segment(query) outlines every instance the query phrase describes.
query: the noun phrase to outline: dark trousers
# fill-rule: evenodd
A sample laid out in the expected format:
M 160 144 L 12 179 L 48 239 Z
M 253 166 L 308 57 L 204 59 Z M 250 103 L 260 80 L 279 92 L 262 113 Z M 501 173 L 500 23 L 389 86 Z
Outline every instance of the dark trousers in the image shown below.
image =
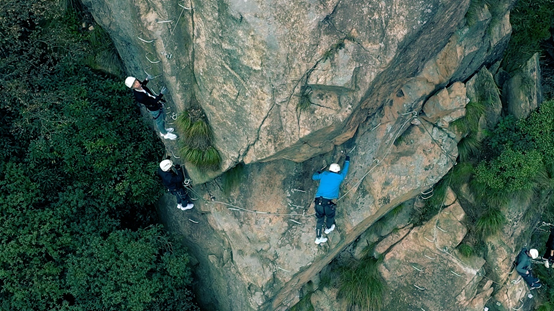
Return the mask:
M 554 257 L 551 257 L 550 254 L 552 250 L 551 248 L 547 248 L 543 256 L 543 258 L 552 260 L 553 258 L 554 260 Z
M 529 274 L 522 274 L 518 272 L 520 275 L 524 280 L 530 287 L 535 283 L 539 282 L 539 279 L 534 277 L 529 270 Z
M 315 212 L 317 220 L 316 229 L 316 237 L 321 237 L 324 221 L 326 225 L 326 228 L 330 228 L 334 224 L 335 220 L 335 216 L 336 206 L 334 203 L 329 200 L 318 198 L 316 198 L 315 203 Z M 324 220 L 326 216 L 326 221 Z
M 185 189 L 186 188 L 177 188 L 179 189 L 169 190 L 169 192 L 176 196 L 177 202 L 179 204 L 185 205 L 185 206 L 191 202 L 191 201 Z

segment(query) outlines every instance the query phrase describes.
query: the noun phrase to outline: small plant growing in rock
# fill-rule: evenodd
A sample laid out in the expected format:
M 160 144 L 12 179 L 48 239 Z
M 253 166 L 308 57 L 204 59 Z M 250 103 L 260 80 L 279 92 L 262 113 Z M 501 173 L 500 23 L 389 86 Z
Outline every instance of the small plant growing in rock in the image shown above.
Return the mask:
M 345 46 L 345 39 L 343 39 L 338 42 L 334 44 L 324 53 L 322 57 L 322 61 L 326 61 L 327 60 L 336 53 L 338 52 L 336 51 L 343 49 Z
M 387 287 L 384 280 L 378 270 L 379 260 L 372 257 L 366 257 L 364 259 L 342 267 L 340 276 L 338 296 L 346 300 L 350 309 L 357 307 L 363 310 L 377 311 L 382 310 L 384 303 L 384 295 Z
M 459 251 L 462 255 L 463 256 L 467 258 L 472 256 L 474 252 L 474 250 L 472 246 L 464 243 L 458 246 L 458 249 Z
M 297 107 L 298 110 L 303 111 L 307 110 L 313 103 L 312 104 L 310 96 L 311 98 L 312 90 L 310 86 L 304 85 L 301 89 L 300 94 L 300 98 Z
M 222 178 L 223 179 L 223 183 L 222 188 L 224 193 L 227 195 L 235 188 L 239 185 L 244 175 L 244 171 L 245 165 L 241 162 L 226 172 L 225 173 Z
M 458 154 L 460 161 L 468 161 L 472 156 L 477 155 L 480 149 L 481 143 L 478 139 L 476 135 L 470 135 L 463 137 L 458 144 Z
M 197 108 L 193 108 L 180 114 L 177 120 L 177 125 L 180 131 L 183 133 L 182 145 L 180 152 L 184 159 L 197 167 L 215 170 L 219 169 L 221 161 L 221 157 L 219 153 L 212 144 L 213 136 L 212 130 L 206 121 L 203 111 Z
M 489 208 L 477 221 L 476 226 L 476 230 L 483 238 L 489 236 L 493 235 L 499 232 L 502 228 L 506 221 L 506 219 L 504 215 L 500 209 L 496 208 Z

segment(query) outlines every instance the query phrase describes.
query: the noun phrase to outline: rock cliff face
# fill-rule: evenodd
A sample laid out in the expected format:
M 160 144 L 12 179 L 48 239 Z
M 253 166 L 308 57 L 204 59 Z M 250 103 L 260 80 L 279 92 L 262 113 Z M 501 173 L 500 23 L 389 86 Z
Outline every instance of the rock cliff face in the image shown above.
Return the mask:
M 299 300 L 299 289 L 373 224 L 397 205 L 413 198 L 439 181 L 456 163 L 457 143 L 462 136 L 448 125 L 464 115 L 471 91 L 469 79 L 483 68 L 498 60 L 509 39 L 510 29 L 508 12 L 513 0 L 499 1 L 492 15 L 487 6 L 472 8 L 474 18 L 469 24 L 464 17 L 470 5 L 469 0 L 306 1 L 207 0 L 166 3 L 158 1 L 84 0 L 98 22 L 110 33 L 130 74 L 141 77 L 147 72 L 160 77 L 152 82 L 167 85 L 171 96 L 170 116 L 190 108 L 191 98 L 195 98 L 205 113 L 214 132 L 215 144 L 223 159 L 222 170 L 215 172 L 203 172 L 187 165 L 196 185 L 213 179 L 227 169 L 243 161 L 246 165 L 241 184 L 227 196 L 215 180 L 195 188 L 196 209 L 186 215 L 174 208 L 170 196 L 159 210 L 170 228 L 181 234 L 198 260 L 199 288 L 207 289 L 199 295 L 204 304 L 218 310 L 287 310 Z M 340 158 L 342 151 L 351 152 L 351 167 L 338 204 L 337 228 L 326 245 L 314 245 L 315 219 L 310 205 L 317 186 L 310 178 L 312 173 Z M 468 289 L 463 292 L 426 292 L 453 305 L 482 307 L 486 299 L 474 300 L 483 260 L 463 264 L 453 259 L 435 271 L 466 273 L 461 279 L 452 274 L 441 282 L 454 281 Z M 401 242 L 386 257 L 382 272 L 400 291 L 409 291 L 398 282 L 411 268 L 397 266 L 400 258 L 414 256 L 400 245 L 418 243 L 446 259 L 451 258 L 418 237 L 437 231 L 431 226 L 406 231 Z M 455 247 L 464 235 L 460 207 L 452 206 L 440 221 L 460 228 L 440 242 L 438 249 Z M 490 296 L 490 285 L 478 289 Z M 490 115 L 497 118 L 499 110 Z

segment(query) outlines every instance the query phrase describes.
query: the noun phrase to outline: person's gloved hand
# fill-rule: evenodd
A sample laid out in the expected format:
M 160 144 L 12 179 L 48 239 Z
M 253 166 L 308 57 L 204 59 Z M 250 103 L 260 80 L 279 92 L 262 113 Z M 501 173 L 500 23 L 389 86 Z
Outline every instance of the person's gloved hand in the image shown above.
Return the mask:
M 161 94 L 165 95 L 167 93 L 167 89 L 164 85 L 160 91 Z
M 350 161 L 350 157 L 348 155 L 345 157 L 345 161 Z
M 153 80 L 155 77 L 149 74 L 146 75 L 148 76 L 144 79 L 146 80 L 150 81 L 148 80 Z

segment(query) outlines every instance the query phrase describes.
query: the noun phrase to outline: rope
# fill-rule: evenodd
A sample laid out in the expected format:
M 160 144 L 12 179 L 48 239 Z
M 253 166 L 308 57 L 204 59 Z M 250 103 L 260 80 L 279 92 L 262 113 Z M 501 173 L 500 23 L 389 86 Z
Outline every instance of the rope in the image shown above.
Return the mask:
M 455 166 L 456 162 L 456 158 L 458 158 L 454 156 L 450 153 L 444 150 L 442 144 L 439 143 L 441 142 L 436 141 L 436 140 L 428 130 L 426 127 L 423 127 L 426 132 L 434 143 L 438 146 L 443 154 L 447 156 L 447 158 L 451 160 L 454 164 Z
M 304 217 L 310 217 L 315 215 L 315 213 L 308 214 L 302 213 L 303 214 L 293 213 L 277 213 L 248 209 L 235 205 L 220 201 L 213 200 L 207 201 L 204 199 L 195 191 L 191 187 L 187 189 L 189 189 L 205 202 L 213 204 L 220 204 L 226 206 L 230 210 L 249 213 L 265 215 L 272 216 L 281 216 Z M 417 118 L 417 111 L 406 112 L 400 115 L 411 115 L 412 117 L 405 121 L 395 134 L 394 138 L 387 148 L 387 150 L 382 158 L 386 158 L 390 152 L 393 144 L 403 130 L 405 125 L 415 118 Z M 358 182 L 355 186 L 350 188 L 347 192 L 340 197 L 337 201 L 339 201 L 347 195 L 351 191 L 359 185 L 367 175 L 377 167 L 382 161 L 378 159 L 374 159 L 374 164 L 375 162 L 378 164 L 372 166 L 364 175 Z M 294 189 L 294 191 L 305 192 L 304 190 Z M 376 127 L 374 129 L 381 125 L 381 123 Z
M 337 199 L 337 201 L 340 201 L 354 189 L 356 188 L 362 183 L 366 176 L 370 174 L 389 154 L 392 148 L 392 146 L 396 140 L 403 131 L 405 125 L 410 122 L 417 117 L 417 111 L 413 111 L 405 113 L 399 115 L 412 115 L 412 117 L 405 121 L 395 134 L 394 138 L 389 145 L 384 155 L 379 159 L 374 159 L 373 162 L 377 164 L 371 166 L 369 170 L 364 174 L 358 182 Z M 383 125 L 380 123 L 370 131 L 372 131 L 381 125 Z
M 309 214 L 301 213 L 303 214 L 295 213 L 277 213 L 262 211 L 248 209 L 238 206 L 224 202 L 215 200 L 207 201 L 201 196 L 191 187 L 186 188 L 191 191 L 201 200 L 207 203 L 216 204 L 220 204 L 226 206 L 230 210 L 250 213 L 257 214 L 261 214 L 271 216 L 282 216 L 305 217 L 310 217 L 315 215 L 315 213 Z M 300 223 L 299 222 L 291 220 L 296 223 Z
M 178 4 L 179 6 L 183 8 L 181 11 L 181 12 L 178 18 L 176 23 L 175 24 L 174 28 L 170 31 L 170 35 L 173 35 L 173 33 L 179 23 L 180 19 L 182 15 L 185 10 L 190 10 L 192 9 L 192 5 L 190 8 L 187 8 Z

